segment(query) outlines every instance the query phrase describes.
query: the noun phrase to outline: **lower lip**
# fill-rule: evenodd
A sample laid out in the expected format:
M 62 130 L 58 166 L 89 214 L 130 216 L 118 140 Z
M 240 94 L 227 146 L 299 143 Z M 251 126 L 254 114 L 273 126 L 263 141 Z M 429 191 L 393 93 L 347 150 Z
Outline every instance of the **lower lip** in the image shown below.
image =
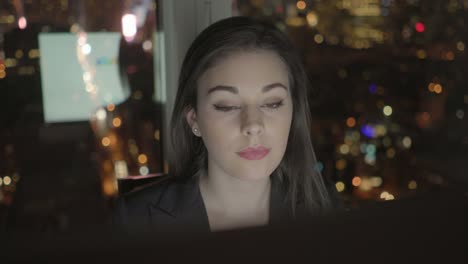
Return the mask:
M 265 150 L 251 151 L 241 152 L 237 154 L 242 158 L 249 160 L 258 160 L 262 159 L 269 154 L 270 150 L 266 149 Z

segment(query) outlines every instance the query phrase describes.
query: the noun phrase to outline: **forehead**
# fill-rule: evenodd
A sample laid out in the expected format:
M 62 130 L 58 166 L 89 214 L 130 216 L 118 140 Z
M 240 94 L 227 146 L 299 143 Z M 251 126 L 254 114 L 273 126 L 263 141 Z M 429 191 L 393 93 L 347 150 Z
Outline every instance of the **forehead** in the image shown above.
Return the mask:
M 251 51 L 239 51 L 224 57 L 202 74 L 198 81 L 198 86 L 199 92 L 206 91 L 214 86 L 221 85 L 232 86 L 236 87 L 241 91 L 254 91 L 260 89 L 266 85 L 274 83 L 281 83 L 289 88 L 288 70 L 285 64 L 276 53 L 271 51 L 259 50 Z

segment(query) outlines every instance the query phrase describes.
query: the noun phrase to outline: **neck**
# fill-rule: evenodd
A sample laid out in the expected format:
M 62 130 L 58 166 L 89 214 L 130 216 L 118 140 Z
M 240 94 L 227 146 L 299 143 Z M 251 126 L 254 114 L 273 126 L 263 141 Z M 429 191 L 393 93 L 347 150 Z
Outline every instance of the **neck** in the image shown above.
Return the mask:
M 208 209 L 214 210 L 222 213 L 226 215 L 237 215 L 258 214 L 258 212 L 269 210 L 270 186 L 270 181 L 269 176 L 265 179 L 253 181 L 245 180 L 226 175 L 225 176 L 217 175 L 213 177 L 209 174 L 202 175 L 200 179 L 200 189 L 207 205 Z

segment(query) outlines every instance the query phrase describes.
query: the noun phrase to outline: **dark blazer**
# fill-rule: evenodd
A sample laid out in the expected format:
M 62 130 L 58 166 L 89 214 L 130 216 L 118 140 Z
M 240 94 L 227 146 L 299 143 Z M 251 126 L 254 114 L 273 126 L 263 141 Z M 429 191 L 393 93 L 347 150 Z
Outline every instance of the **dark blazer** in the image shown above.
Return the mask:
M 197 176 L 183 182 L 179 182 L 169 177 L 150 186 L 137 191 L 133 191 L 120 197 L 115 204 L 115 209 L 112 220 L 115 227 L 129 234 L 136 234 L 140 232 L 147 234 L 151 232 L 183 231 L 184 232 L 210 232 L 208 217 L 206 210 L 200 191 Z M 270 196 L 270 209 L 269 226 L 274 226 L 283 225 L 293 220 L 290 204 L 286 199 L 286 191 L 281 188 L 280 185 L 272 181 Z M 339 198 L 334 188 L 330 188 L 329 192 L 331 196 L 334 209 L 340 208 Z M 296 208 L 296 217 L 305 216 L 304 210 L 299 204 Z
M 123 195 L 117 200 L 112 220 L 115 228 L 130 233 L 141 232 L 145 233 L 152 232 L 181 231 L 210 232 L 207 212 L 200 191 L 198 183 L 198 177 L 194 177 L 184 182 L 178 182 L 170 178 L 167 178 L 148 187 Z M 272 187 L 270 197 L 270 219 L 269 225 L 279 224 L 292 219 L 288 204 L 285 200 L 285 192 L 276 184 L 272 183 Z

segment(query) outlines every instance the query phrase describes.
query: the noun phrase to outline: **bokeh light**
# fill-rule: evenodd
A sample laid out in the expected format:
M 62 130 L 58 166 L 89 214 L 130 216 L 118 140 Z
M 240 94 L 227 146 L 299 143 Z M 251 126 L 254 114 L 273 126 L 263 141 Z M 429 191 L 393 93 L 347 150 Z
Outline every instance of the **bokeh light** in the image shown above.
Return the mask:
M 386 105 L 383 109 L 383 112 L 385 116 L 391 116 L 393 112 L 393 111 L 392 107 L 387 105 L 387 107 Z
M 347 118 L 346 122 L 347 126 L 352 128 L 353 127 L 356 125 L 356 119 L 354 117 L 350 117 L 348 118 Z
M 346 168 L 347 164 L 346 160 L 342 159 L 340 159 L 336 161 L 336 169 L 339 170 L 344 170 Z
M 157 141 L 161 140 L 160 139 L 160 130 L 156 129 L 158 130 L 155 130 L 154 135 L 154 139 Z
M 27 27 L 27 19 L 23 16 L 21 16 L 18 20 L 18 27 L 23 30 L 24 29 Z
M 320 34 L 316 34 L 314 37 L 314 41 L 318 44 L 319 44 L 323 43 L 324 39 L 324 37 Z
M 421 49 L 419 49 L 416 53 L 417 58 L 421 59 L 425 59 L 427 56 L 427 54 L 425 50 Z
M 383 181 L 381 177 L 371 177 L 370 180 L 372 187 L 376 187 L 376 188 L 381 186 L 383 182 Z
M 103 137 L 101 141 L 101 143 L 104 147 L 108 147 L 110 145 L 111 141 L 109 137 Z
M 318 16 L 315 12 L 311 11 L 309 11 L 306 17 L 308 23 L 310 27 L 314 27 L 317 26 L 318 22 Z
M 411 147 L 412 143 L 412 141 L 410 137 L 407 136 L 403 138 L 402 143 L 403 146 L 408 149 Z
M 356 177 L 353 177 L 352 181 L 352 185 L 356 187 L 358 187 L 361 183 L 362 181 L 360 177 L 358 176 L 354 176 Z
M 140 154 L 138 157 L 138 161 L 140 164 L 144 164 L 147 163 L 148 160 L 146 155 L 144 154 Z
M 134 38 L 137 32 L 137 19 L 136 15 L 132 14 L 126 14 L 122 16 L 122 33 L 126 40 L 128 41 L 132 41 Z
M 341 154 L 348 154 L 350 151 L 350 149 L 348 145 L 346 144 L 342 144 L 339 149 Z
M 303 10 L 305 9 L 307 5 L 306 5 L 305 1 L 301 1 L 303 0 L 299 1 L 298 1 L 296 5 L 299 10 Z
M 345 189 L 345 184 L 343 182 L 339 181 L 337 182 L 336 182 L 335 186 L 338 192 L 343 192 Z
M 108 104 L 107 107 L 106 107 L 109 112 L 111 112 L 115 110 L 115 105 L 113 104 Z
M 465 49 L 465 43 L 464 43 L 460 41 L 458 42 L 457 43 L 457 49 L 460 51 L 464 51 Z
M 149 173 L 149 168 L 146 166 L 141 166 L 139 169 L 140 176 L 141 175 L 148 175 Z
M 438 94 L 442 93 L 443 89 L 441 85 L 439 84 L 435 84 L 433 89 L 436 94 Z
M 119 117 L 115 117 L 115 119 L 114 117 L 112 123 L 114 127 L 120 127 L 122 123 L 121 119 Z
M 10 176 L 4 176 L 3 179 L 4 186 L 5 185 L 7 186 L 11 184 L 12 180 Z
M 369 92 L 373 94 L 375 94 L 377 92 L 378 86 L 375 84 L 370 84 L 368 88 Z
M 421 22 L 419 22 L 415 24 L 415 30 L 420 33 L 423 33 L 425 30 L 425 24 Z
M 415 180 L 411 180 L 408 184 L 408 189 L 413 190 L 417 189 L 417 182 Z

